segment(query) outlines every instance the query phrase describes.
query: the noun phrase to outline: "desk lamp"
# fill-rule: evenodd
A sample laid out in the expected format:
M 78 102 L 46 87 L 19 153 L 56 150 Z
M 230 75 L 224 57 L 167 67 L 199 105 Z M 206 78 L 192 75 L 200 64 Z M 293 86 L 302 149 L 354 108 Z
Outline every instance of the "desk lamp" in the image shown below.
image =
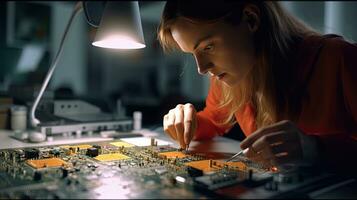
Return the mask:
M 70 27 L 75 17 L 80 11 L 84 10 L 87 21 L 91 26 L 98 28 L 95 38 L 91 45 L 104 48 L 119 49 L 137 49 L 144 48 L 145 44 L 143 34 L 139 9 L 139 5 L 137 1 L 101 1 L 103 2 L 96 1 L 90 2 L 90 0 L 76 3 L 63 35 L 57 52 L 50 68 L 41 87 L 40 91 L 31 108 L 30 115 L 31 124 L 34 128 L 38 127 L 41 122 L 36 118 L 35 113 L 36 109 L 41 98 L 58 63 L 59 58 L 63 50 L 63 45 L 67 36 Z M 35 131 L 29 134 L 29 139 L 33 142 L 40 142 L 45 140 L 46 135 Z

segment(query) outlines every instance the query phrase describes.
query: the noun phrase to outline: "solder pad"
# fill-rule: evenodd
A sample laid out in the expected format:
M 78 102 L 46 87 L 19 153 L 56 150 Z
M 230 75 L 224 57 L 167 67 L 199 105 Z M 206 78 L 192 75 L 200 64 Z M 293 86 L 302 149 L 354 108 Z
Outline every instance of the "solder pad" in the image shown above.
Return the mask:
M 128 147 L 132 147 L 136 145 L 134 145 L 126 142 L 120 141 L 116 142 L 113 142 L 109 144 L 119 147 L 126 147 L 124 148 Z
M 160 156 L 166 156 L 168 158 L 183 158 L 187 157 L 187 155 L 179 151 L 176 151 L 172 152 L 167 152 L 159 153 Z
M 32 167 L 37 169 L 41 168 L 52 167 L 60 167 L 67 164 L 66 162 L 58 158 L 46 158 L 48 159 L 32 160 L 27 160 L 26 162 Z
M 99 161 L 110 161 L 121 160 L 127 159 L 131 158 L 127 156 L 119 153 L 112 153 L 110 154 L 102 154 L 95 157 L 94 158 Z

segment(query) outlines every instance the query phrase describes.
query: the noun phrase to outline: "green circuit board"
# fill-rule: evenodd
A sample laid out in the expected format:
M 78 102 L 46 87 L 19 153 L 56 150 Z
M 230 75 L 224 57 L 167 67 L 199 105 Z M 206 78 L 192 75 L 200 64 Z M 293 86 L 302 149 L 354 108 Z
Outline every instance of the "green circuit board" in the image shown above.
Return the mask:
M 209 191 L 228 185 L 236 184 L 247 179 L 249 172 L 269 176 L 270 172 L 258 165 L 244 160 L 236 162 L 224 162 L 216 154 L 188 152 L 177 149 L 169 145 L 158 145 L 157 140 L 153 138 L 147 138 L 149 144 L 141 146 L 121 140 L 105 142 L 26 148 L 0 150 L 0 198 L 60 199 L 77 198 L 89 198 L 93 199 L 102 198 L 106 199 L 112 198 L 207 198 L 216 196 Z

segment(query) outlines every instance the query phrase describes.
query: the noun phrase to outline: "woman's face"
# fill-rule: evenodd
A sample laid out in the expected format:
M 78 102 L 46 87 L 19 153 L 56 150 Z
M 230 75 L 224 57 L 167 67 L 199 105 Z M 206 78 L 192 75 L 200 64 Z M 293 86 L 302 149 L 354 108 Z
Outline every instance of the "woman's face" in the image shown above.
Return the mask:
M 222 21 L 211 23 L 203 23 L 193 22 L 183 18 L 179 18 L 171 27 L 171 32 L 174 39 L 182 51 L 193 55 L 196 61 L 199 73 L 204 74 L 208 73 L 231 87 L 239 83 L 248 73 L 253 68 L 255 57 L 255 52 L 252 38 L 252 34 L 246 22 L 242 21 L 239 25 L 233 26 Z

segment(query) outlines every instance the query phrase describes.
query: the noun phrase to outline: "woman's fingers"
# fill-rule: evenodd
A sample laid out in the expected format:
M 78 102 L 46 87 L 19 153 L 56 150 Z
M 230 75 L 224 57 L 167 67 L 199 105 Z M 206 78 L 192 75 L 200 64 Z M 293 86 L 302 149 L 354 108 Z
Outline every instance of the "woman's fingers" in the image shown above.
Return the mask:
M 274 132 L 284 131 L 291 130 L 293 126 L 293 123 L 289 121 L 285 120 L 284 120 L 268 126 L 267 126 L 263 128 L 259 129 L 250 135 L 240 143 L 241 150 L 249 147 L 259 138 L 267 134 Z
M 185 104 L 184 109 L 184 114 L 185 112 L 184 119 L 184 139 L 186 147 L 187 149 L 191 141 L 193 137 L 195 129 L 196 110 L 192 104 Z
M 264 157 L 262 153 L 263 152 L 256 152 L 254 149 L 250 148 L 249 148 L 245 155 L 247 155 L 245 156 L 251 160 L 251 161 L 263 164 L 264 165 L 266 165 L 269 160 L 265 158 Z
M 168 127 L 169 123 L 169 114 L 166 114 L 163 119 L 163 128 L 166 133 L 174 140 L 176 140 L 176 134 L 171 133 Z
M 184 124 L 183 126 L 184 117 L 184 113 L 183 106 L 184 105 L 180 104 L 179 105 L 178 104 L 174 110 L 175 118 L 174 124 L 175 130 L 175 131 L 177 135 L 177 139 L 179 142 L 181 148 L 184 149 L 185 149 L 185 143 L 183 134 L 184 130 Z
M 176 131 L 174 127 L 175 114 L 174 116 L 173 111 L 174 110 L 170 110 L 168 114 L 164 116 L 167 116 L 165 117 L 164 118 L 164 131 L 170 135 L 174 140 L 177 140 L 177 136 Z
M 248 158 L 256 162 L 259 162 L 263 164 L 281 165 L 291 163 L 291 162 L 300 160 L 302 156 L 302 152 L 298 144 L 299 138 L 295 132 L 289 130 L 287 131 L 280 131 L 266 134 L 257 139 L 249 148 L 246 154 Z
M 251 146 L 255 150 L 258 152 L 259 152 L 266 147 L 275 146 L 292 141 L 295 142 L 299 139 L 297 135 L 294 131 L 277 131 L 279 132 L 275 132 L 264 135 L 257 139 Z
M 173 139 L 179 142 L 181 148 L 185 149 L 189 147 L 188 146 L 193 137 L 196 127 L 196 111 L 193 105 L 188 103 L 189 104 L 181 105 L 183 104 L 178 104 L 175 108 L 170 110 L 169 113 L 164 116 L 163 123 L 164 131 L 170 135 Z

